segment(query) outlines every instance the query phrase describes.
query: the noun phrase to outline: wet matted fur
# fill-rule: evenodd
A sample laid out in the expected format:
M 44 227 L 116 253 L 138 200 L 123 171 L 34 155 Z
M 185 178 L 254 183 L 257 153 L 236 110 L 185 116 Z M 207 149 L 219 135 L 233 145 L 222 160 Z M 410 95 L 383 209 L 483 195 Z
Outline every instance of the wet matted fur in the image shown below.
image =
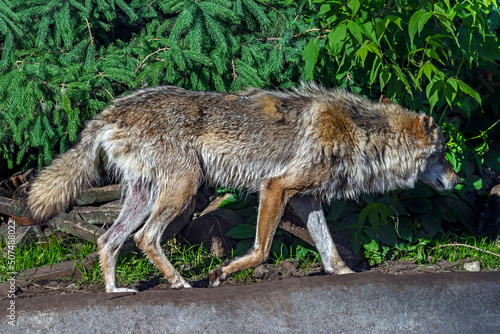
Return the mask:
M 321 201 L 343 198 L 355 198 L 362 193 L 384 192 L 400 188 L 412 188 L 419 178 L 438 190 L 450 190 L 458 183 L 458 177 L 444 157 L 445 147 L 443 136 L 431 117 L 410 111 L 396 104 L 371 101 L 343 90 L 326 89 L 312 83 L 286 92 L 252 89 L 237 94 L 191 91 L 169 86 L 145 89 L 115 100 L 101 113 L 87 123 L 77 144 L 42 170 L 31 186 L 28 203 L 33 217 L 41 221 L 49 219 L 69 206 L 77 195 L 93 182 L 100 151 L 107 155 L 108 167 L 115 172 L 127 187 L 123 209 L 115 223 L 98 241 L 106 292 L 131 291 L 116 287 L 115 274 L 117 253 L 125 240 L 136 229 L 135 242 L 159 268 L 174 288 L 190 287 L 168 261 L 160 245 L 161 235 L 170 222 L 185 210 L 202 182 L 257 191 L 261 194 L 255 245 L 246 256 L 225 263 L 209 275 L 212 285 L 217 286 L 230 274 L 259 264 L 267 259 L 276 227 L 288 200 L 305 222 L 317 246 L 326 272 L 343 274 L 352 272 L 341 259 L 331 238 L 321 206 Z

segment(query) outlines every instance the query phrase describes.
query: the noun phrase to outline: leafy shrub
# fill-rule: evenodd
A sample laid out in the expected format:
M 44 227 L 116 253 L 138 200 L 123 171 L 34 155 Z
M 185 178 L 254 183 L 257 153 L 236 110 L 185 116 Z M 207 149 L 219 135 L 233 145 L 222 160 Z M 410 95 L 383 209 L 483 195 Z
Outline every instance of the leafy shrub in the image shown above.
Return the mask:
M 340 202 L 331 207 L 330 218 L 337 221 L 338 233 L 351 228 L 351 241 L 356 252 L 362 245 L 377 244 L 394 246 L 399 239 L 411 241 L 416 237 L 426 235 L 434 236 L 443 230 L 444 224 L 460 222 L 467 230 L 477 232 L 479 219 L 474 202 L 465 196 L 466 192 L 483 188 L 483 168 L 500 171 L 500 155 L 498 94 L 500 85 L 498 81 L 500 53 L 498 39 L 500 24 L 500 11 L 493 1 L 395 1 L 366 1 L 362 0 L 340 1 L 318 0 L 320 27 L 314 32 L 316 36 L 309 41 L 303 53 L 307 78 L 338 86 L 376 98 L 382 93 L 401 104 L 432 115 L 443 128 L 448 139 L 448 159 L 459 173 L 463 182 L 454 193 L 443 196 L 422 185 L 413 191 L 395 192 L 389 196 L 367 197 L 360 203 Z

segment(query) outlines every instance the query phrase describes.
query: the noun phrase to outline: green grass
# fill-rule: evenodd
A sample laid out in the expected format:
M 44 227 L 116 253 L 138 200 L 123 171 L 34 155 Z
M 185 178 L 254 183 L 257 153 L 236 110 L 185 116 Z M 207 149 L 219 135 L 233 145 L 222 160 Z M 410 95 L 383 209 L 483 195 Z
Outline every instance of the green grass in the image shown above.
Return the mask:
M 457 235 L 453 233 L 448 233 L 438 240 L 427 239 L 425 238 L 419 239 L 417 243 L 397 245 L 392 253 L 391 259 L 398 260 L 413 260 L 420 264 L 432 263 L 436 263 L 442 260 L 446 260 L 451 263 L 459 260 L 470 259 L 480 262 L 483 270 L 500 270 L 500 257 L 488 253 L 488 252 L 500 255 L 500 246 L 497 240 L 491 240 L 487 238 L 480 238 L 467 234 Z
M 193 281 L 200 280 L 208 277 L 210 270 L 217 268 L 224 260 L 208 253 L 206 249 L 200 245 L 185 245 L 181 246 L 171 243 L 164 246 L 167 257 L 172 264 L 181 275 L 188 280 Z M 120 254 L 117 261 L 117 285 L 137 283 L 139 281 L 145 281 L 161 275 L 160 270 L 146 258 L 147 257 L 139 252 L 129 251 L 130 252 Z M 99 284 L 103 282 L 102 272 L 98 264 L 94 264 L 90 270 L 80 269 L 82 271 L 82 277 L 81 284 Z
M 15 271 L 17 272 L 28 269 L 82 258 L 93 252 L 97 251 L 97 247 L 92 243 L 76 238 L 61 238 L 52 236 L 45 242 L 35 242 L 28 246 L 22 246 L 16 249 L 16 261 Z M 168 259 L 181 275 L 190 281 L 208 279 L 210 271 L 220 266 L 225 259 L 212 255 L 201 245 L 179 245 L 171 242 L 163 247 Z M 117 281 L 119 285 L 130 284 L 151 279 L 161 275 L 159 269 L 154 265 L 140 252 L 130 251 L 119 255 L 117 263 Z M 289 253 L 291 258 L 298 260 L 300 268 L 305 271 L 318 261 L 319 255 L 313 250 L 297 245 L 294 250 L 291 246 Z M 99 263 L 95 262 L 89 269 L 75 262 L 82 274 L 79 284 L 88 285 L 102 284 L 103 278 Z M 238 282 L 248 281 L 251 277 L 253 269 L 248 269 L 231 275 Z M 0 257 L 0 281 L 4 281 L 8 278 L 7 274 L 7 258 Z M 272 254 L 269 262 L 277 264 L 281 261 L 286 260 L 282 254 Z M 235 257 L 231 254 L 230 258 Z
M 64 261 L 80 259 L 97 250 L 95 245 L 77 238 L 61 238 L 50 235 L 44 242 L 40 241 L 28 245 L 24 244 L 16 248 L 15 253 L 15 257 L 14 272 L 17 272 L 32 268 L 59 263 Z M 7 256 L 0 256 L 0 281 L 5 281 L 8 277 L 6 272 L 12 272 Z M 5 245 L 0 243 L 2 249 Z
M 411 260 L 421 264 L 435 263 L 444 260 L 452 262 L 470 258 L 481 262 L 482 270 L 500 270 L 500 258 L 484 251 L 500 254 L 500 246 L 498 242 L 469 235 L 456 235 L 450 233 L 438 240 L 423 238 L 412 244 L 399 244 L 382 252 L 376 251 L 365 252 L 369 260 L 373 260 L 379 263 L 389 260 Z M 15 271 L 19 272 L 26 269 L 83 258 L 97 249 L 95 245 L 77 238 L 67 238 L 49 237 L 45 243 L 37 242 L 27 247 L 23 245 L 16 250 Z M 179 245 L 172 242 L 164 246 L 168 259 L 184 278 L 190 281 L 207 279 L 210 271 L 220 266 L 224 259 L 212 255 L 201 245 Z M 126 284 L 131 284 L 161 276 L 161 272 L 140 253 L 131 251 L 119 256 L 117 264 L 117 280 L 119 285 Z M 321 261 L 318 253 L 309 247 L 301 245 L 290 247 L 286 253 L 288 257 L 284 258 L 283 251 L 279 254 L 272 254 L 269 262 L 277 264 L 281 261 L 294 259 L 298 264 L 299 270 L 306 271 Z M 82 278 L 78 283 L 85 285 L 95 285 L 102 284 L 103 280 L 102 274 L 98 261 L 90 269 L 80 268 L 82 272 Z M 250 280 L 253 269 L 248 269 L 231 275 L 238 282 L 244 282 Z M 7 274 L 8 263 L 6 257 L 0 257 L 0 281 L 4 281 L 8 278 Z M 455 245 L 463 244 L 475 247 L 475 249 Z

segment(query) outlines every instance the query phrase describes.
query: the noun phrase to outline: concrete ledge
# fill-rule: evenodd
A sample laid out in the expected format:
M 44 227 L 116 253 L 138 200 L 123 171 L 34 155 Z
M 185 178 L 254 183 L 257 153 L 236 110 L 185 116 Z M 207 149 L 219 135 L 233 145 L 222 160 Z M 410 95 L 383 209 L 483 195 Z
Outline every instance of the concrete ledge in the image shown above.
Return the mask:
M 452 333 L 500 333 L 500 272 L 481 272 L 477 273 L 457 273 L 419 274 L 406 276 L 366 273 L 338 276 L 323 276 L 291 279 L 234 287 L 204 288 L 166 291 L 150 290 L 135 294 L 87 294 L 55 295 L 16 300 L 17 327 L 9 326 L 7 318 L 8 299 L 0 301 L 0 333 L 28 333 L 32 332 L 55 333 L 205 333 Z

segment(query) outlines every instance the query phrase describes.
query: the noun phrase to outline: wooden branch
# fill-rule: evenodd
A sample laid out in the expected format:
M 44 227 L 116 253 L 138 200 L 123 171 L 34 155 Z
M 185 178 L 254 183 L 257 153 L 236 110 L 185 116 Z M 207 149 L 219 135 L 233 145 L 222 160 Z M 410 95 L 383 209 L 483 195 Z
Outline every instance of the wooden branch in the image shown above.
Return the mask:
M 93 47 L 94 45 L 94 39 L 91 32 L 90 24 L 87 18 L 85 18 L 85 19 L 89 33 L 90 38 L 90 42 Z
M 234 59 L 231 60 L 232 69 L 232 73 L 233 79 L 236 79 L 238 75 L 236 74 L 236 70 L 235 66 Z
M 290 212 L 286 212 L 282 218 L 278 226 L 284 230 L 299 238 L 313 246 L 315 246 L 315 243 L 310 233 L 305 225 L 300 219 L 300 218 L 296 216 Z
M 141 69 L 145 61 L 150 57 L 162 51 L 166 51 L 170 49 L 167 47 L 159 49 L 145 57 L 137 67 L 135 71 L 136 72 L 140 69 Z
M 295 38 L 301 35 L 305 34 L 309 32 L 318 31 L 325 31 L 323 32 L 328 33 L 332 30 L 324 29 L 317 28 L 314 28 L 307 30 L 303 32 L 297 34 L 293 36 Z
M 111 98 L 112 99 L 114 99 L 114 97 L 104 86 L 103 88 L 108 94 Z

